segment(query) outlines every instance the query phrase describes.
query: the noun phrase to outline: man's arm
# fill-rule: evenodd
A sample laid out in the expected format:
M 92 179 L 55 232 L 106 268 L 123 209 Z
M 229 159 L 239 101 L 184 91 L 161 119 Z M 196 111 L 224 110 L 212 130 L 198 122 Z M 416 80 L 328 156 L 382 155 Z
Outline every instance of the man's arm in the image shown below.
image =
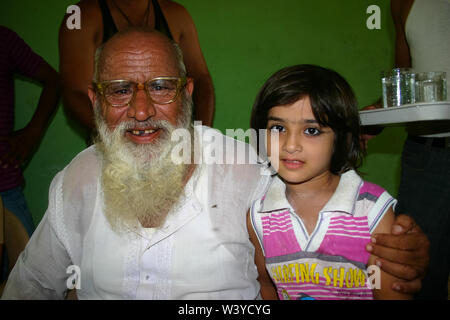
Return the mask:
M 59 81 L 57 72 L 46 62 L 42 60 L 37 71 L 32 78 L 37 81 L 43 84 L 43 88 L 39 100 L 36 110 L 32 118 L 26 127 L 14 132 L 8 137 L 3 137 L 0 139 L 8 141 L 9 145 L 8 152 L 4 154 L 0 160 L 0 164 L 4 167 L 13 166 L 18 167 L 24 164 L 30 157 L 38 145 L 41 138 L 46 129 L 49 122 L 57 107 L 59 99 Z
M 215 97 L 213 83 L 205 60 L 201 49 L 196 28 L 194 23 L 188 12 L 183 6 L 171 2 L 167 4 L 170 5 L 181 29 L 179 44 L 183 54 L 188 76 L 193 77 L 195 86 L 193 97 L 193 101 L 195 106 L 195 120 L 202 121 L 203 125 L 212 126 L 214 114 Z
M 66 252 L 56 236 L 53 229 L 47 219 L 44 217 L 23 252 L 19 256 L 15 265 L 8 277 L 1 299 L 8 300 L 26 300 L 31 299 L 35 300 L 64 299 L 68 289 L 66 281 L 69 276 L 66 272 L 66 268 L 71 264 Z M 61 256 L 57 256 L 60 252 Z
M 98 23 L 102 21 L 95 1 L 83 1 L 78 4 L 81 11 L 81 28 L 71 30 L 67 28 L 66 23 L 67 15 L 62 21 L 59 32 L 59 40 L 60 72 L 63 103 L 66 112 L 84 126 L 88 128 L 95 128 L 92 106 L 87 93 L 88 85 L 92 83 L 94 71 L 94 58 L 96 49 L 96 45 L 99 41 L 99 31 Z
M 368 244 L 367 249 L 372 255 L 376 256 L 376 263 L 381 269 L 397 278 L 405 280 L 406 281 L 395 281 L 392 285 L 393 290 L 405 293 L 414 293 L 419 291 L 421 287 L 421 280 L 424 276 L 429 263 L 429 240 L 412 218 L 406 215 L 400 215 L 396 217 L 390 234 L 375 234 L 372 238 L 372 242 Z
M 407 42 L 405 30 L 405 25 L 407 17 L 413 1 L 409 0 L 391 0 L 391 13 L 393 20 L 395 28 L 395 66 L 398 68 L 406 68 L 411 67 L 411 58 L 410 53 L 409 46 Z
M 64 299 L 69 285 L 67 281 L 70 275 L 67 271 L 68 266 L 73 264 L 65 247 L 61 240 L 62 232 L 57 230 L 56 216 L 62 213 L 55 210 L 61 210 L 60 205 L 62 198 L 61 186 L 64 175 L 60 172 L 53 180 L 50 187 L 49 198 L 49 206 L 44 216 L 33 234 L 24 250 L 19 256 L 15 265 L 9 276 L 1 298 L 14 300 L 19 299 Z

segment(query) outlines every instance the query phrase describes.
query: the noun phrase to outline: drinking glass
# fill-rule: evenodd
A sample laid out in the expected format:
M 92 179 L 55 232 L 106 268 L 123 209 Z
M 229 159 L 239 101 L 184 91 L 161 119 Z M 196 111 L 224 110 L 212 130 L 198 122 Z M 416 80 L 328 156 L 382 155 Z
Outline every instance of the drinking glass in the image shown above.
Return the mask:
M 389 71 L 382 72 L 381 81 L 382 79 L 383 107 L 394 107 L 403 105 L 407 104 L 411 104 L 415 102 L 415 74 L 412 68 L 396 68 Z
M 415 92 L 416 102 L 429 102 L 446 101 L 447 95 L 446 72 L 439 72 L 433 71 L 435 72 L 426 72 L 420 73 L 416 75 Z

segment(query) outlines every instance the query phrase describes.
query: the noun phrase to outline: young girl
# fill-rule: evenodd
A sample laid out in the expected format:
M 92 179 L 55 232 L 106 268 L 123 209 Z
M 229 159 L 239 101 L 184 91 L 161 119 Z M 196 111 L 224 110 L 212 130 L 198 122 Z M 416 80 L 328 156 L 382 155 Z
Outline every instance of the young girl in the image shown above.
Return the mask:
M 299 65 L 283 69 L 274 74 L 263 86 L 257 97 L 252 112 L 251 123 L 252 129 L 267 129 L 267 153 L 276 172 L 264 196 L 254 202 L 248 213 L 248 227 L 251 240 L 255 247 L 255 261 L 258 269 L 261 294 L 264 299 L 389 299 L 410 298 L 391 289 L 392 282 L 396 279 L 375 267 L 374 274 L 366 269 L 376 261 L 365 249 L 372 233 L 389 233 L 394 220 L 393 205 L 397 202 L 385 190 L 376 185 L 363 181 L 355 171 L 361 165 L 362 157 L 359 141 L 359 116 L 355 97 L 348 83 L 336 72 L 313 65 Z M 369 275 L 379 289 L 372 289 L 368 284 Z M 278 143 L 270 145 L 274 137 L 278 138 Z

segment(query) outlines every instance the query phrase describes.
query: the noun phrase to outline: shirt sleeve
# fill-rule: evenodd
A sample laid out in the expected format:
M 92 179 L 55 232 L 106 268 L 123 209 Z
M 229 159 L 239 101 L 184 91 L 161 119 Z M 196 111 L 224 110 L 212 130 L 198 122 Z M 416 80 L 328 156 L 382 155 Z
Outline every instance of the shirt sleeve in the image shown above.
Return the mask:
M 69 255 L 57 235 L 57 233 L 51 219 L 52 215 L 57 214 L 57 204 L 62 177 L 59 173 L 54 179 L 50 188 L 49 206 L 42 220 L 30 239 L 25 249 L 20 255 L 9 277 L 5 287 L 2 299 L 64 299 L 68 286 L 66 282 L 70 274 L 66 273 L 68 268 L 71 264 Z
M 384 191 L 379 197 L 369 212 L 368 215 L 369 232 L 372 234 L 384 216 L 388 209 L 392 207 L 395 208 L 396 204 L 397 204 L 397 200 L 390 195 L 387 191 Z
M 34 52 L 30 47 L 18 34 L 13 31 L 8 29 L 9 32 L 6 35 L 4 42 L 8 47 L 8 63 L 13 73 L 17 73 L 24 76 L 29 77 L 33 77 L 36 73 L 39 67 L 43 60 L 44 59 Z

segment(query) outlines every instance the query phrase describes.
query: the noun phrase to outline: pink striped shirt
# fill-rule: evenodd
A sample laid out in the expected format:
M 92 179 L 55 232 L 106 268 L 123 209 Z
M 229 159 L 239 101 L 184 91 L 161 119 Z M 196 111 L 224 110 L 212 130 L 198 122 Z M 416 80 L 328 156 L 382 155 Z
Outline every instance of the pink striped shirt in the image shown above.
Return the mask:
M 321 211 L 314 231 L 309 235 L 301 219 L 295 213 L 285 196 L 285 186 L 279 178 L 275 177 L 263 198 L 255 201 L 251 209 L 251 221 L 259 240 L 266 259 L 266 268 L 276 286 L 280 299 L 373 299 L 366 268 L 369 257 L 365 247 L 370 240 L 370 235 L 390 206 L 397 202 L 381 187 L 364 181 L 353 171 L 348 171 L 342 175 L 336 191 Z

